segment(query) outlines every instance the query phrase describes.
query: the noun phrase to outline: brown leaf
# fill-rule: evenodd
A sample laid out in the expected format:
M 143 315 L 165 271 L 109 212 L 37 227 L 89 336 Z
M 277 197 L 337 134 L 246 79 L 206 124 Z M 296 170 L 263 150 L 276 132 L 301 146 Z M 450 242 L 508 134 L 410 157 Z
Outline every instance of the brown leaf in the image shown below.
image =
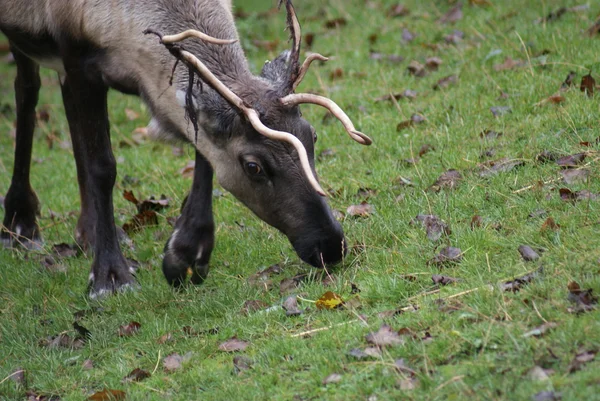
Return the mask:
M 317 309 L 329 309 L 329 310 L 337 308 L 343 305 L 343 301 L 341 297 L 337 294 L 331 291 L 327 291 L 316 301 L 316 305 Z
M 595 305 L 596 305 L 598 301 L 598 297 L 594 296 L 591 288 L 586 290 L 582 290 L 578 283 L 573 281 L 568 284 L 569 293 L 568 300 L 575 304 L 575 307 L 567 309 L 571 313 L 579 313 L 588 312 L 595 309 Z
M 587 181 L 590 175 L 590 171 L 586 169 L 565 169 L 560 171 L 564 181 L 568 184 L 572 184 Z
M 176 370 L 182 369 L 183 357 L 177 353 L 172 353 L 164 358 L 163 361 L 163 368 L 168 372 L 172 372 Z
M 344 18 L 334 18 L 336 19 L 331 19 L 326 21 L 324 25 L 325 27 L 329 29 L 338 28 L 346 25 L 348 21 Z
M 594 24 L 589 28 L 588 28 L 587 32 L 588 36 L 592 37 L 597 34 L 600 33 L 600 18 L 598 18 Z
M 398 17 L 405 16 L 409 14 L 410 14 L 410 10 L 408 8 L 401 4 L 395 4 L 390 7 L 387 13 L 388 17 Z
M 543 102 L 555 104 L 559 104 L 564 102 L 566 100 L 565 97 L 559 94 L 554 94 L 543 100 Z
M 432 71 L 434 71 L 438 69 L 438 67 L 444 62 L 438 57 L 429 57 L 428 59 L 427 57 L 425 64 L 428 69 Z
M 330 74 L 330 80 L 335 81 L 333 80 L 337 80 L 343 78 L 344 74 L 343 70 L 340 68 L 335 68 Z
M 230 352 L 243 351 L 248 347 L 249 343 L 245 341 L 241 340 L 234 336 L 228 340 L 222 343 L 218 346 L 219 351 L 226 352 Z
M 429 144 L 423 144 L 420 148 L 418 153 L 419 157 L 421 157 L 430 152 L 435 150 L 435 147 Z
M 449 246 L 442 249 L 439 254 L 432 259 L 428 261 L 428 264 L 433 264 L 439 267 L 442 267 L 449 264 L 454 264 L 459 263 L 462 259 L 462 252 L 460 248 L 459 248 Z
M 574 85 L 574 80 L 577 75 L 576 72 L 572 71 L 570 71 L 565 80 L 561 85 L 561 90 L 565 90 Z
M 451 231 L 448 225 L 441 219 L 435 215 L 417 215 L 415 218 L 416 221 L 421 223 L 426 229 L 427 237 L 430 241 L 435 242 L 439 240 L 443 235 L 450 235 Z
M 158 225 L 158 217 L 155 211 L 147 210 L 137 214 L 128 222 L 123 225 L 123 230 L 129 235 L 130 235 L 139 231 L 145 227 Z
M 329 385 L 327 384 L 337 383 L 341 381 L 343 376 L 337 373 L 333 373 L 328 376 L 322 381 L 323 385 Z
M 581 91 L 586 93 L 588 97 L 592 97 L 593 96 L 596 83 L 594 78 L 591 76 L 591 72 L 587 75 L 582 77 L 582 80 L 580 85 L 580 89 Z
M 81 349 L 85 344 L 85 340 L 80 338 L 71 338 L 67 333 L 62 333 L 55 336 L 50 336 L 40 341 L 38 345 L 53 349 L 58 348 L 77 349 Z
M 504 132 L 499 132 L 492 130 L 490 130 L 486 129 L 479 134 L 480 138 L 488 140 L 496 139 L 504 134 L 502 133 Z
M 140 323 L 135 321 L 131 321 L 131 322 L 125 325 L 119 327 L 118 333 L 119 337 L 123 337 L 130 336 L 137 334 L 141 327 Z
M 72 257 L 77 256 L 80 249 L 77 245 L 73 245 L 65 243 L 61 243 L 52 245 L 52 254 L 59 257 L 64 258 Z
M 451 169 L 444 172 L 429 188 L 430 191 L 438 192 L 442 189 L 448 189 L 452 190 L 458 187 L 461 182 L 463 178 L 461 173 L 455 169 Z
M 370 204 L 365 201 L 364 201 L 357 205 L 352 205 L 347 208 L 346 213 L 351 216 L 354 217 L 369 217 L 374 211 L 374 206 Z
M 245 301 L 241 311 L 244 315 L 248 315 L 252 313 L 253 312 L 262 310 L 267 309 L 269 305 L 265 302 L 260 300 L 249 300 Z
M 384 324 L 380 328 L 377 332 L 373 332 L 369 333 L 366 337 L 367 342 L 380 347 L 387 346 L 402 345 L 404 341 L 399 334 L 395 331 L 389 326 Z
M 582 369 L 584 365 L 593 360 L 594 360 L 597 353 L 597 349 L 591 349 L 593 350 L 582 351 L 575 355 L 574 359 L 572 360 L 567 369 L 568 373 L 573 373 Z
M 525 261 L 534 261 L 540 258 L 539 254 L 533 250 L 530 246 L 526 245 L 522 245 L 520 246 L 519 246 L 518 250 L 522 257 Z
M 555 163 L 564 168 L 568 168 L 575 167 L 580 164 L 584 161 L 587 155 L 587 153 L 584 152 L 561 157 Z
M 380 348 L 378 347 L 368 347 L 363 350 L 359 349 L 360 348 L 355 348 L 349 351 L 348 354 L 358 359 L 363 359 L 371 357 L 374 358 L 380 358 L 382 354 Z
M 282 305 L 283 308 L 286 312 L 286 316 L 297 316 L 301 314 L 302 314 L 302 312 L 299 308 L 296 295 L 292 295 L 287 297 L 284 301 Z
M 432 280 L 434 284 L 446 285 L 457 282 L 458 280 L 459 279 L 447 276 L 435 274 L 436 275 L 432 275 Z
M 82 365 L 82 369 L 85 370 L 90 370 L 94 368 L 94 363 L 91 359 L 87 359 L 83 361 Z
M 560 225 L 556 223 L 554 219 L 552 217 L 548 217 L 544 222 L 542 225 L 540 230 L 543 232 L 546 231 L 556 231 L 560 230 Z
M 545 163 L 553 161 L 555 161 L 558 159 L 558 155 L 556 153 L 546 150 L 544 150 L 536 156 L 536 161 L 541 163 Z
M 508 291 L 517 292 L 524 286 L 528 284 L 534 280 L 540 278 L 543 273 L 543 267 L 541 267 L 535 271 L 509 281 L 502 283 L 500 287 L 504 291 Z
M 157 341 L 158 344 L 164 344 L 172 341 L 173 339 L 173 337 L 171 333 L 170 332 L 161 336 Z
M 195 166 L 195 162 L 194 160 L 190 160 L 183 168 L 179 170 L 179 174 L 186 178 L 192 178 L 194 173 Z
M 525 62 L 522 60 L 514 60 L 510 57 L 506 57 L 503 63 L 494 65 L 494 67 L 493 67 L 495 71 L 501 71 L 515 68 L 524 66 Z
M 410 31 L 406 28 L 403 28 L 401 37 L 404 42 L 404 43 L 408 43 L 412 41 L 413 41 L 416 36 L 416 34 Z
M 474 230 L 475 228 L 479 228 L 481 227 L 483 223 L 483 219 L 482 217 L 478 215 L 474 215 L 471 219 L 470 226 L 471 230 Z
M 409 73 L 417 77 L 422 77 L 426 75 L 428 73 L 425 66 L 419 62 L 415 60 L 412 60 L 407 68 Z
M 522 160 L 516 159 L 511 159 L 506 157 L 494 161 L 490 161 L 479 165 L 479 176 L 484 177 L 488 177 L 502 172 L 506 172 L 510 171 L 516 167 L 524 165 L 526 163 Z
M 452 33 L 447 35 L 444 37 L 444 41 L 448 44 L 453 44 L 455 45 L 461 42 L 464 38 L 464 32 L 455 29 Z
M 456 75 L 450 75 L 440 79 L 433 87 L 434 90 L 438 90 L 441 89 L 446 88 L 449 86 L 458 82 L 458 76 Z
M 457 22 L 458 20 L 462 19 L 463 15 L 462 8 L 462 3 L 458 3 L 458 4 L 449 10 L 446 14 L 439 18 L 437 22 L 442 24 L 451 23 Z
M 126 394 L 124 391 L 120 390 L 108 389 L 104 389 L 104 390 L 97 392 L 88 398 L 88 400 L 93 401 L 117 401 L 126 399 Z
M 597 200 L 600 195 L 592 193 L 588 190 L 584 190 L 573 192 L 567 188 L 560 188 L 559 190 L 560 198 L 564 201 L 569 201 L 592 200 Z
M 234 368 L 234 372 L 237 376 L 238 375 L 242 374 L 244 371 L 249 370 L 252 368 L 253 361 L 246 357 L 242 355 L 236 355 L 233 359 Z
M 387 101 L 391 101 L 392 99 L 399 100 L 405 98 L 412 100 L 416 98 L 417 94 L 418 93 L 414 91 L 409 89 L 407 89 L 400 93 L 388 94 L 382 96 L 375 99 L 375 102 Z
M 151 375 L 148 371 L 138 368 L 136 368 L 130 372 L 122 381 L 124 383 L 133 382 L 137 382 L 142 381 L 150 377 Z
M 530 331 L 523 334 L 523 337 L 527 338 L 532 336 L 539 337 L 543 335 L 548 331 L 557 327 L 558 325 L 557 323 L 551 322 L 545 322 L 540 326 L 535 328 Z
M 312 46 L 314 42 L 315 34 L 313 33 L 306 33 L 304 36 L 304 47 L 305 45 L 307 49 L 310 49 Z

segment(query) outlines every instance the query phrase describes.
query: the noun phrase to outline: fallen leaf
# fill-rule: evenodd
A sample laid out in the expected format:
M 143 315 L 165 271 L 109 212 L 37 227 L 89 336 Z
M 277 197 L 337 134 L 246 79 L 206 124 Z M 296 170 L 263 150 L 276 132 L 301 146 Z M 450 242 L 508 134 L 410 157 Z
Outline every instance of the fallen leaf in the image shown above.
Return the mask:
M 93 401 L 117 401 L 126 399 L 126 394 L 124 391 L 120 390 L 108 389 L 104 389 L 104 390 L 97 392 L 88 398 L 88 400 Z
M 447 35 L 444 37 L 444 41 L 448 44 L 453 44 L 455 45 L 461 42 L 464 38 L 464 32 L 455 29 L 452 33 Z
M 533 337 L 531 336 L 539 337 L 543 335 L 548 331 L 557 327 L 558 325 L 557 323 L 553 322 L 546 322 L 540 326 L 535 328 L 530 331 L 523 334 L 523 337 L 527 338 L 528 337 Z
M 194 173 L 195 166 L 195 162 L 194 160 L 190 160 L 183 168 L 179 170 L 179 174 L 186 178 L 192 178 Z
M 439 18 L 437 22 L 442 24 L 453 23 L 461 19 L 462 19 L 463 15 L 462 8 L 462 3 L 458 3 L 457 5 L 452 8 L 445 14 L 441 17 Z
M 393 330 L 390 326 L 383 324 L 377 332 L 372 332 L 365 336 L 368 343 L 381 347 L 386 346 L 402 345 L 404 341 L 397 332 Z
M 420 148 L 418 153 L 419 157 L 421 157 L 426 154 L 430 152 L 435 150 L 435 147 L 429 144 L 423 144 Z
M 508 291 L 517 292 L 524 286 L 532 282 L 532 281 L 541 277 L 543 273 L 543 267 L 541 267 L 535 271 L 505 282 L 500 286 L 503 291 Z
M 85 344 L 85 340 L 81 338 L 71 338 L 67 333 L 62 333 L 55 336 L 50 336 L 40 341 L 39 345 L 52 349 L 58 348 L 77 349 L 81 349 Z
M 560 171 L 564 181 L 568 184 L 573 184 L 587 181 L 590 175 L 590 171 L 586 169 L 565 169 Z
M 341 381 L 342 379 L 342 375 L 335 373 L 333 373 L 326 377 L 323 381 L 323 385 L 329 385 L 327 384 L 337 383 Z
M 594 91 L 596 84 L 595 79 L 591 76 L 591 72 L 587 75 L 582 77 L 582 80 L 580 85 L 580 89 L 581 91 L 586 93 L 588 97 L 592 97 L 594 93 Z
M 533 401 L 558 401 L 562 399 L 562 397 L 561 393 L 557 393 L 553 391 L 543 391 L 536 393 L 532 398 Z
M 315 34 L 309 32 L 304 35 L 304 46 L 308 49 L 312 48 L 312 46 L 314 42 Z
M 59 257 L 64 258 L 73 257 L 78 255 L 79 249 L 78 245 L 73 245 L 65 243 L 61 243 L 52 245 L 52 254 Z
M 150 226 L 158 226 L 158 217 L 157 213 L 151 210 L 147 210 L 132 216 L 134 217 L 122 226 L 123 230 L 129 235 L 131 235 L 141 230 L 142 228 Z
M 478 215 L 474 215 L 471 219 L 470 226 L 471 230 L 473 230 L 481 227 L 483 223 L 483 219 L 482 217 Z
M 600 33 L 600 18 L 598 18 L 593 25 L 588 28 L 587 32 L 588 36 L 592 37 L 597 34 Z
M 280 283 L 279 290 L 280 288 L 280 294 L 282 295 L 294 290 L 299 287 L 304 279 L 306 279 L 307 275 L 308 274 L 299 274 L 293 277 L 283 279 Z
M 425 227 L 426 231 L 427 237 L 430 241 L 435 242 L 439 240 L 443 235 L 450 235 L 451 231 L 448 225 L 436 215 L 420 215 L 415 216 L 415 221 L 419 222 Z
M 331 19 L 326 21 L 324 25 L 325 27 L 329 29 L 338 28 L 346 25 L 348 21 L 344 18 L 334 18 L 336 19 Z
M 432 71 L 436 71 L 439 67 L 443 62 L 441 58 L 437 57 L 430 57 L 426 59 L 425 64 L 428 69 Z
M 582 369 L 584 365 L 593 360 L 594 360 L 597 353 L 596 348 L 591 350 L 580 351 L 578 354 L 576 354 L 574 358 L 569 365 L 567 369 L 567 373 L 573 373 Z
M 561 157 L 557 160 L 556 159 L 556 164 L 564 168 L 570 168 L 575 167 L 582 163 L 585 159 L 587 155 L 587 153 L 584 152 Z
M 415 60 L 412 60 L 407 68 L 408 72 L 412 75 L 418 77 L 424 77 L 428 73 L 426 68 L 426 66 Z
M 558 159 L 558 155 L 556 153 L 546 150 L 544 150 L 536 156 L 536 161 L 540 162 L 541 163 L 545 163 L 553 161 L 555 161 Z
M 451 169 L 444 172 L 428 189 L 435 192 L 438 192 L 442 189 L 448 189 L 452 190 L 458 187 L 461 182 L 463 178 L 461 173 L 455 169 Z
M 396 382 L 397 387 L 404 391 L 408 391 L 413 390 L 419 385 L 419 382 L 417 378 L 413 377 L 406 377 L 408 378 L 404 378 L 398 379 L 397 384 Z
M 241 310 L 244 315 L 248 315 L 254 312 L 268 308 L 269 305 L 265 302 L 260 300 L 249 300 L 245 301 Z
M 494 117 L 497 117 L 505 115 L 509 113 L 512 113 L 512 110 L 510 106 L 492 106 L 494 107 L 490 107 L 490 111 L 491 111 Z
M 549 376 L 546 369 L 541 368 L 543 367 L 538 366 L 534 366 L 527 374 L 529 378 L 535 381 L 545 381 L 549 380 Z
M 358 359 L 373 358 L 380 358 L 382 354 L 380 348 L 378 347 L 368 347 L 363 350 L 356 348 L 350 350 L 348 354 Z
M 242 355 L 237 355 L 233 358 L 234 370 L 235 375 L 239 375 L 245 371 L 252 369 L 253 361 L 246 357 Z
M 574 192 L 567 188 L 560 188 L 559 191 L 560 198 L 564 201 L 569 201 L 592 200 L 597 200 L 600 195 L 592 193 L 587 190 L 583 190 Z
M 133 382 L 137 382 L 142 381 L 150 377 L 151 375 L 148 371 L 138 368 L 136 368 L 130 372 L 122 381 L 124 383 Z
M 222 343 L 218 346 L 219 351 L 225 352 L 229 352 L 244 351 L 249 345 L 249 343 L 245 341 L 241 340 L 234 336 L 228 340 Z
M 177 353 L 172 353 L 164 358 L 163 361 L 163 368 L 168 372 L 172 372 L 176 370 L 182 369 L 183 357 Z
M 390 7 L 387 13 L 388 17 L 398 17 L 405 16 L 409 14 L 410 14 L 410 10 L 408 8 L 401 4 L 395 4 Z
M 552 217 L 548 217 L 544 222 L 542 225 L 540 230 L 543 232 L 546 231 L 556 231 L 560 230 L 560 225 L 556 223 L 554 219 Z
M 572 71 L 570 71 L 565 80 L 561 85 L 561 90 L 565 90 L 572 86 L 574 86 L 574 80 L 577 75 L 576 72 Z
M 410 31 L 406 28 L 403 28 L 402 32 L 401 37 L 404 43 L 408 43 L 412 41 L 413 41 L 416 36 L 416 34 Z
M 337 308 L 343 305 L 343 301 L 341 297 L 335 293 L 330 291 L 326 291 L 316 302 L 317 309 L 329 309 L 329 310 Z
M 164 344 L 172 341 L 173 339 L 173 337 L 171 333 L 167 333 L 163 335 L 157 340 L 158 345 L 159 344 Z
M 347 208 L 346 213 L 351 216 L 354 217 L 367 217 L 371 215 L 374 211 L 374 206 L 370 204 L 369 204 L 365 201 L 364 201 L 357 205 L 352 205 Z
M 598 302 L 598 297 L 593 295 L 593 289 L 582 290 L 577 282 L 573 281 L 568 284 L 569 293 L 568 298 L 569 301 L 575 304 L 576 307 L 568 308 L 568 312 L 573 313 L 580 313 L 587 312 L 591 311 L 595 309 Z
M 519 246 L 518 250 L 522 257 L 525 261 L 534 261 L 540 258 L 539 254 L 533 250 L 530 246 L 526 245 L 522 245 L 520 246 Z
M 442 89 L 447 87 L 458 82 L 458 76 L 456 75 L 450 75 L 445 77 L 438 80 L 436 84 L 434 84 L 433 89 L 436 90 Z
M 540 23 L 544 23 L 556 21 L 560 18 L 568 11 L 566 7 L 560 7 L 560 8 L 556 10 L 549 13 L 546 17 L 542 18 L 541 18 L 536 22 Z
M 459 263 L 462 259 L 462 252 L 460 248 L 453 247 L 449 246 L 442 249 L 439 254 L 432 259 L 428 261 L 428 264 L 433 264 L 439 266 L 437 267 L 442 267 L 449 264 L 454 264 Z
M 287 297 L 284 301 L 282 305 L 283 308 L 286 312 L 286 316 L 297 316 L 302 314 L 302 312 L 299 308 L 296 295 L 292 295 Z
M 73 322 L 72 327 L 78 332 L 79 336 L 83 339 L 91 339 L 92 335 L 90 331 L 88 329 L 76 322 Z
M 392 99 L 399 100 L 404 98 L 408 99 L 413 100 L 417 97 L 417 92 L 409 89 L 407 89 L 402 92 L 399 93 L 387 94 L 383 96 L 379 97 L 375 99 L 375 102 L 388 101 L 392 101 Z
M 494 67 L 493 67 L 495 71 L 502 71 L 524 66 L 525 62 L 522 60 L 514 60 L 510 57 L 506 57 L 503 63 L 494 65 Z
M 479 134 L 480 138 L 488 140 L 498 139 L 497 138 L 503 135 L 503 132 L 499 132 L 492 130 L 490 130 L 486 129 Z
M 511 159 L 507 157 L 504 158 L 487 162 L 479 165 L 479 177 L 487 177 L 495 175 L 504 172 L 508 172 L 512 170 L 516 167 L 522 166 L 526 163 L 522 160 L 518 159 Z
M 459 279 L 447 276 L 435 274 L 433 275 L 432 276 L 432 280 L 434 284 L 446 285 L 457 282 L 458 280 Z
M 82 365 L 82 369 L 85 370 L 90 370 L 94 368 L 94 364 L 92 360 L 91 359 L 87 359 L 83 361 Z
M 130 336 L 137 334 L 141 327 L 140 323 L 135 321 L 131 321 L 131 322 L 125 325 L 119 327 L 118 333 L 119 337 L 123 337 Z

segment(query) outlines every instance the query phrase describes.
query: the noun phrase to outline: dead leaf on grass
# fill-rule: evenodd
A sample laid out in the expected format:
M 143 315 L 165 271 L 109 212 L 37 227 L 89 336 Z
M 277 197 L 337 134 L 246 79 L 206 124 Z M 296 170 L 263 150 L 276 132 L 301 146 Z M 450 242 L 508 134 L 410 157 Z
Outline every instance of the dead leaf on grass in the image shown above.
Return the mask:
M 541 227 L 540 231 L 544 232 L 547 231 L 556 231 L 560 230 L 560 225 L 556 223 L 554 219 L 552 217 L 548 217 L 544 222 Z
M 443 235 L 450 235 L 451 231 L 448 225 L 441 219 L 435 215 L 422 215 L 420 214 L 415 217 L 414 221 L 419 222 L 425 227 L 426 231 L 427 237 L 430 241 L 435 242 L 439 240 Z
M 399 335 L 397 331 L 393 330 L 390 326 L 383 324 L 377 332 L 372 332 L 365 336 L 368 343 L 381 347 L 388 346 L 400 345 L 404 343 L 404 339 Z
M 586 290 L 581 289 L 580 285 L 574 281 L 568 284 L 569 293 L 568 300 L 576 305 L 573 307 L 569 307 L 568 310 L 569 313 L 577 313 L 577 314 L 591 311 L 595 309 L 598 302 L 598 297 L 594 296 L 592 287 Z
M 138 368 L 136 368 L 130 372 L 122 381 L 124 383 L 133 382 L 137 382 L 142 381 L 150 377 L 151 375 L 148 371 Z
M 458 76 L 456 75 L 451 75 L 444 77 L 437 81 L 437 83 L 433 85 L 433 89 L 436 90 L 447 88 L 449 86 L 458 82 Z
M 417 92 L 409 89 L 407 89 L 402 92 L 387 94 L 379 97 L 374 100 L 375 102 L 388 101 L 392 101 L 392 99 L 399 100 L 404 98 L 408 99 L 413 100 L 417 97 Z
M 420 62 L 416 60 L 412 60 L 409 64 L 407 68 L 408 71 L 410 75 L 412 75 L 416 77 L 423 77 L 428 74 L 428 72 L 425 65 L 421 64 Z
M 548 331 L 557 327 L 558 325 L 557 323 L 553 322 L 546 322 L 541 325 L 523 334 L 525 338 L 534 336 L 535 337 L 539 337 L 543 335 Z
M 490 111 L 491 111 L 494 117 L 499 117 L 513 112 L 510 106 L 492 106 L 494 107 L 490 107 Z
M 130 336 L 137 334 L 141 327 L 140 323 L 135 321 L 131 321 L 131 322 L 125 325 L 119 327 L 118 333 L 119 337 L 123 337 Z
M 596 348 L 591 350 L 582 350 L 577 354 L 576 354 L 574 358 L 569 365 L 567 369 L 568 373 L 573 373 L 582 369 L 584 365 L 595 359 L 597 352 Z
M 61 333 L 55 336 L 50 336 L 40 341 L 38 345 L 53 349 L 58 348 L 77 349 L 81 349 L 85 344 L 85 340 L 79 337 L 73 338 L 65 333 Z
M 501 284 L 500 288 L 504 291 L 518 292 L 521 288 L 530 283 L 534 280 L 540 278 L 543 274 L 543 267 L 541 267 L 535 271 L 505 282 Z
M 117 401 L 126 399 L 126 394 L 123 390 L 108 389 L 104 389 L 104 390 L 94 393 L 92 396 L 88 397 L 88 400 L 93 401 Z
M 515 60 L 510 57 L 506 57 L 503 63 L 494 65 L 493 67 L 495 71 L 500 71 L 512 69 L 524 66 L 526 64 L 525 61 L 521 60 Z
M 588 190 L 582 190 L 574 192 L 567 188 L 560 188 L 559 191 L 560 198 L 564 201 L 571 201 L 573 202 L 583 200 L 597 200 L 600 195 L 593 193 Z
M 544 150 L 535 157 L 536 161 L 541 163 L 545 163 L 553 161 L 555 161 L 559 158 L 557 154 L 553 152 L 546 150 Z
M 178 370 L 182 368 L 183 358 L 182 356 L 177 353 L 172 353 L 164 358 L 163 361 L 163 368 L 168 372 L 172 372 Z
M 489 177 L 495 175 L 499 173 L 508 172 L 512 170 L 516 167 L 522 166 L 526 163 L 522 160 L 518 159 L 513 159 L 507 157 L 500 159 L 483 163 L 479 165 L 479 177 Z
M 282 305 L 283 308 L 286 312 L 286 316 L 297 316 L 302 314 L 302 312 L 299 307 L 298 304 L 297 297 L 296 295 L 292 295 L 287 297 L 284 301 Z
M 248 300 L 244 302 L 241 312 L 245 315 L 248 315 L 254 312 L 266 309 L 269 305 L 265 302 L 260 300 Z
M 401 37 L 404 43 L 408 43 L 412 41 L 413 41 L 416 36 L 416 34 L 410 31 L 406 28 L 403 28 L 402 32 Z
M 337 373 L 333 373 L 326 377 L 323 381 L 323 385 L 326 385 L 340 382 L 342 379 L 342 375 Z
M 354 348 L 350 350 L 348 354 L 358 359 L 373 358 L 379 358 L 382 356 L 381 349 L 378 347 L 368 347 L 363 350 L 362 350 L 358 348 Z
M 428 189 L 434 192 L 438 192 L 442 189 L 448 189 L 452 190 L 456 188 L 461 182 L 463 178 L 461 173 L 454 169 L 450 169 L 441 174 L 440 176 Z
M 457 282 L 458 280 L 457 278 L 441 275 L 436 274 L 432 275 L 432 280 L 434 284 L 445 285 L 446 285 Z
M 583 152 L 579 153 L 565 156 L 561 157 L 557 160 L 556 159 L 556 164 L 564 168 L 570 168 L 575 167 L 579 165 L 584 161 L 587 156 L 587 153 Z
M 457 5 L 452 8 L 445 14 L 441 17 L 439 18 L 437 22 L 442 24 L 453 23 L 457 22 L 458 20 L 462 19 L 463 15 L 462 8 L 462 3 L 458 3 Z
M 228 340 L 222 343 L 218 346 L 219 351 L 225 352 L 229 352 L 244 351 L 249 345 L 249 343 L 245 341 L 241 340 L 234 336 Z
M 591 172 L 587 169 L 565 169 L 560 171 L 560 175 L 561 174 L 566 184 L 573 184 L 587 181 Z
M 437 266 L 441 268 L 448 265 L 455 264 L 459 263 L 462 259 L 462 252 L 460 248 L 448 246 L 442 249 L 439 254 L 432 259 L 427 262 L 428 264 L 432 264 Z
M 337 308 L 343 305 L 344 303 L 341 297 L 337 294 L 331 291 L 327 291 L 316 301 L 316 305 L 317 309 L 329 309 L 329 310 Z
M 374 206 L 370 204 L 365 201 L 364 201 L 357 205 L 352 205 L 347 208 L 346 212 L 349 216 L 356 217 L 369 217 L 374 211 Z
M 52 245 L 52 254 L 59 257 L 64 258 L 75 257 L 81 249 L 77 245 L 64 243 L 60 243 Z
M 566 78 L 561 85 L 561 90 L 567 90 L 569 87 L 574 86 L 574 81 L 576 76 L 577 76 L 576 72 L 572 71 L 570 71 Z
M 478 215 L 473 215 L 470 222 L 470 226 L 471 230 L 473 230 L 477 228 L 480 228 L 483 224 L 483 219 L 482 217 Z
M 522 245 L 520 246 L 519 246 L 518 250 L 522 257 L 525 261 L 534 261 L 540 258 L 539 254 L 530 247 L 530 246 L 526 245 Z
M 339 18 L 331 19 L 326 21 L 324 24 L 325 28 L 332 29 L 342 27 L 346 25 L 348 21 L 344 18 Z
M 588 97 L 592 97 L 594 95 L 594 91 L 596 84 L 595 79 L 591 76 L 591 72 L 587 75 L 582 77 L 582 80 L 580 85 L 580 89 L 581 91 L 586 93 Z

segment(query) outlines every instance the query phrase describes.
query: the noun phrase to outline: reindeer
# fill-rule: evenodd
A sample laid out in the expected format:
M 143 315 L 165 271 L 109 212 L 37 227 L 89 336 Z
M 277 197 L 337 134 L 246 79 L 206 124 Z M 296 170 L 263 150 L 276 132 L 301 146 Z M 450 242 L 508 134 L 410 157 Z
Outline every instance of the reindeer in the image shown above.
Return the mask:
M 292 47 L 264 66 L 259 77 L 251 73 L 238 38 L 229 0 L 130 0 L 96 1 L 0 0 L 0 30 L 8 37 L 17 67 L 15 86 L 17 110 L 17 128 L 14 167 L 10 188 L 5 198 L 5 213 L 1 238 L 6 245 L 22 244 L 30 249 L 41 245 L 40 231 L 36 221 L 40 203 L 30 184 L 30 168 L 36 106 L 40 87 L 39 65 L 49 67 L 58 72 L 76 162 L 81 208 L 75 231 L 76 242 L 94 254 L 89 281 L 89 296 L 93 298 L 137 285 L 134 273 L 121 252 L 113 212 L 112 191 L 116 176 L 116 166 L 111 147 L 107 111 L 107 93 L 109 88 L 140 96 L 148 106 L 152 116 L 147 130 L 152 137 L 190 142 L 196 150 L 193 184 L 173 231 L 164 248 L 163 271 L 168 282 L 176 288 L 187 281 L 188 268 L 192 268 L 191 283 L 198 284 L 205 280 L 214 243 L 214 224 L 212 212 L 212 180 L 215 173 L 219 183 L 260 218 L 286 235 L 302 260 L 316 267 L 338 263 L 348 250 L 342 228 L 333 216 L 317 179 L 314 164 L 315 130 L 302 116 L 298 105 L 311 102 L 325 107 L 341 121 L 351 138 L 366 146 L 372 141 L 356 130 L 347 115 L 330 99 L 312 94 L 294 93 L 312 61 L 327 59 L 314 53 L 300 66 L 301 30 L 291 0 L 285 2 Z

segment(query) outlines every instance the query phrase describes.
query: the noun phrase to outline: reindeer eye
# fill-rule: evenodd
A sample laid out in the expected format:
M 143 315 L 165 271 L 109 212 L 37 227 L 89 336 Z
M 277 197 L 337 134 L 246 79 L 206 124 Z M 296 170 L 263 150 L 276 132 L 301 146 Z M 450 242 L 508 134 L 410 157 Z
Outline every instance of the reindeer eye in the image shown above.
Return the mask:
M 257 163 L 253 162 L 247 162 L 245 165 L 246 171 L 251 175 L 257 176 L 262 174 L 262 169 Z

